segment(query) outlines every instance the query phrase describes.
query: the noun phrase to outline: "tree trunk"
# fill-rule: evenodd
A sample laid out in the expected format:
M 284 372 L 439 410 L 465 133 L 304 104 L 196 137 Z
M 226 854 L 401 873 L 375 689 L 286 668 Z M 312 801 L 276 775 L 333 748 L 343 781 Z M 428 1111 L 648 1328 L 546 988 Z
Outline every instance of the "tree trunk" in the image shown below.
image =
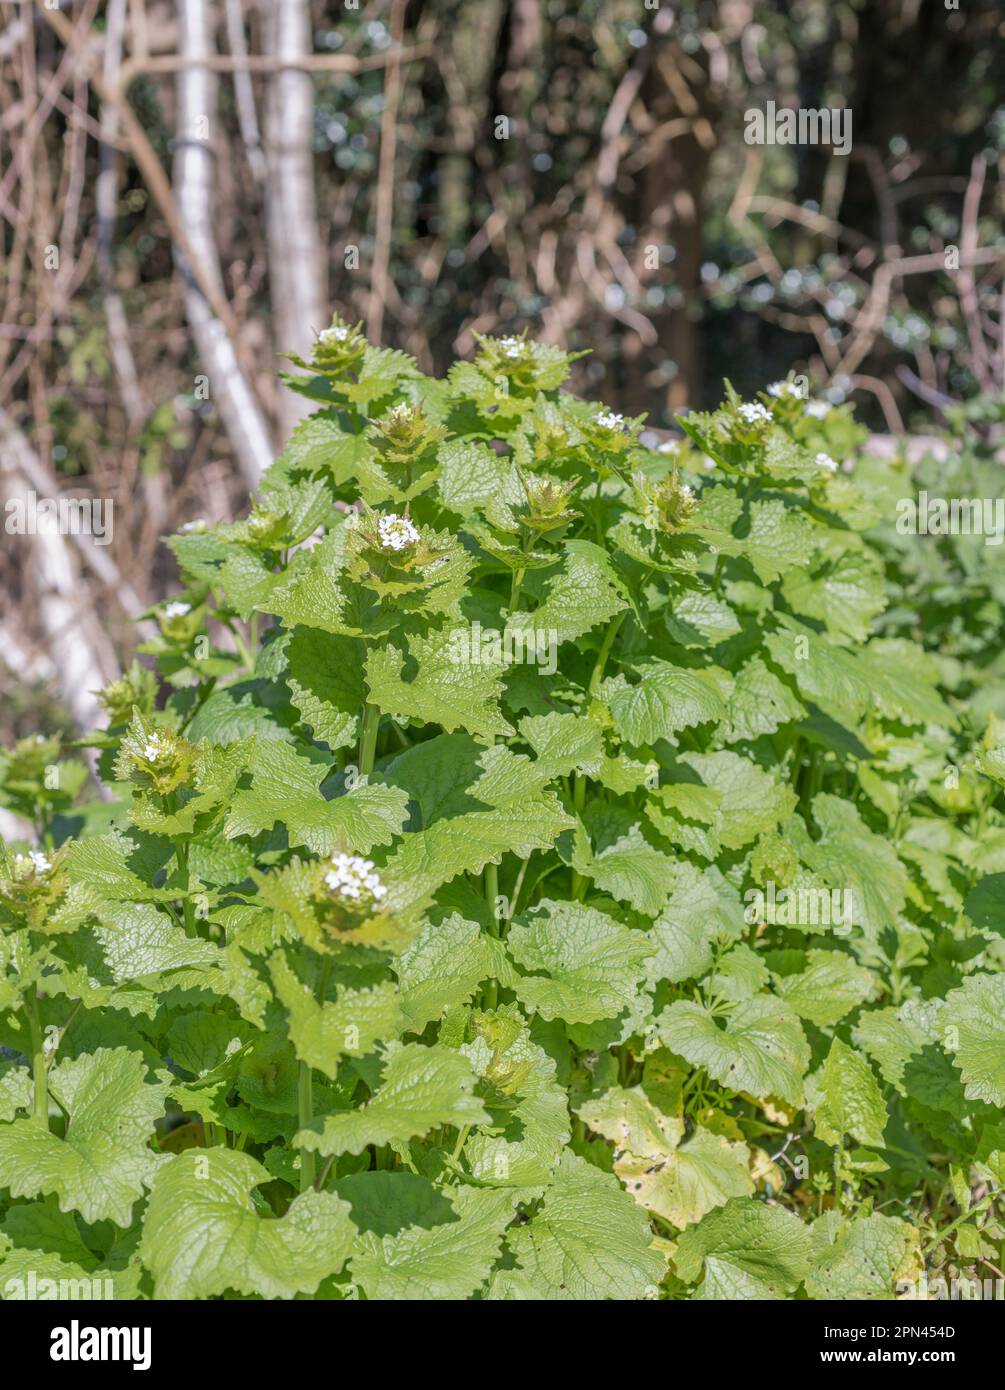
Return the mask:
M 318 226 L 314 171 L 313 138 L 314 81 L 309 73 L 288 67 L 270 78 L 266 116 L 266 137 L 269 171 L 266 199 L 268 255 L 276 350 L 310 357 L 314 337 L 328 322 L 325 267 Z M 313 50 L 308 0 L 269 0 L 262 8 L 266 52 L 280 61 L 295 59 Z M 291 391 L 281 392 L 280 411 L 284 440 L 299 420 L 316 408 L 311 402 Z
M 224 290 L 213 230 L 214 154 L 210 143 L 217 114 L 217 77 L 206 67 L 195 65 L 180 70 L 177 81 L 177 139 L 173 170 L 176 201 L 193 251 L 210 283 Z M 176 258 L 185 282 L 186 313 L 199 354 L 209 380 L 210 399 L 215 403 L 245 478 L 254 486 L 275 455 L 262 407 L 238 361 L 234 343 L 195 282 L 176 247 Z M 179 0 L 179 51 L 188 60 L 205 59 L 215 51 L 206 0 Z

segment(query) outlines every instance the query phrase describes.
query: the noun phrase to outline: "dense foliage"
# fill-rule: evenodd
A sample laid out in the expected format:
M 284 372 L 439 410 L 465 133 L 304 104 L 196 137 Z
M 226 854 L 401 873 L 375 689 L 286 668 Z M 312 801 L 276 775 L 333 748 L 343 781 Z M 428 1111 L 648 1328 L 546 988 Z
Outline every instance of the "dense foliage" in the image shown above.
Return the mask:
M 1005 571 L 984 538 L 904 535 L 894 526 L 898 501 L 926 484 L 899 464 L 840 466 L 862 441 L 848 410 L 809 403 L 793 381 L 683 421 L 690 440 L 654 450 L 639 442 L 641 423 L 562 393 L 569 358 L 524 338 L 488 339 L 440 381 L 337 320 L 289 384 L 316 402 L 241 521 L 170 538 L 186 587 L 157 613 L 156 675 L 139 664 L 103 695 L 110 727 L 92 739 L 111 800 L 82 802 L 87 769 L 42 735 L 3 755 L 0 800 L 38 826 L 38 846 L 7 848 L 1 873 L 0 1292 L 22 1298 L 47 1281 L 108 1280 L 116 1298 L 888 1298 L 925 1268 L 984 1276 L 1004 1234 L 993 1203 L 1005 1171 L 1005 996 L 1001 936 L 1005 902 L 1005 663 L 997 649 Z M 952 463 L 957 491 L 988 496 L 979 439 Z

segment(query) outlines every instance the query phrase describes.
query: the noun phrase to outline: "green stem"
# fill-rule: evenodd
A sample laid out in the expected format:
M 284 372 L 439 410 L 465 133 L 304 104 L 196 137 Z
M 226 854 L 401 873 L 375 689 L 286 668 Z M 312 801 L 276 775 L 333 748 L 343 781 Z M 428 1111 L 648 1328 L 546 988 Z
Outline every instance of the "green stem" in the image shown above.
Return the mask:
M 470 1132 L 470 1126 L 463 1126 L 460 1130 L 451 1156 L 452 1162 L 458 1162 Z
M 603 678 L 608 658 L 615 639 L 628 612 L 625 608 L 610 622 L 601 647 L 590 681 L 588 689 L 591 696 L 596 696 Z
M 496 910 L 498 895 L 498 866 L 490 863 L 485 865 L 484 874 L 484 893 L 490 916 L 490 934 L 497 939 L 501 934 L 501 923 Z M 483 994 L 483 1005 L 488 1010 L 494 1010 L 498 1003 L 498 983 L 494 978 L 485 983 Z
M 309 1126 L 313 1118 L 312 1069 L 309 1063 L 301 1060 L 298 1063 L 298 1122 L 301 1129 Z M 300 1152 L 301 1158 L 300 1190 L 304 1191 L 315 1184 L 317 1166 L 315 1153 L 302 1148 Z M 324 1005 L 332 963 L 331 956 L 325 956 L 322 962 L 315 991 L 315 998 L 320 1007 Z
M 44 1044 L 44 1034 L 42 1026 L 37 994 L 33 986 L 29 991 L 26 1006 L 31 1041 L 33 1084 L 33 1116 L 44 1128 L 49 1129 L 49 1113 L 47 1082 L 47 1062 Z
M 300 1129 L 307 1128 L 313 1119 L 312 1100 L 312 1070 L 309 1063 L 300 1060 L 298 1064 L 298 1125 Z M 301 1167 L 300 1172 L 300 1191 L 303 1192 L 313 1185 L 316 1177 L 316 1153 L 301 1147 L 300 1152 Z
M 360 737 L 359 766 L 360 777 L 366 777 L 372 772 L 375 760 L 377 741 L 381 715 L 377 706 L 368 702 L 364 707 Z
M 990 1193 L 977 1204 L 959 1216 L 939 1233 L 923 1248 L 921 1253 L 923 1258 L 927 1258 L 955 1229 L 972 1217 L 977 1215 L 994 1201 L 996 1193 Z
M 573 792 L 573 809 L 577 818 L 581 818 L 585 807 L 587 780 L 585 774 L 578 772 L 574 775 Z M 576 901 L 581 900 L 585 893 L 587 886 L 587 881 L 586 877 L 573 870 L 571 878 L 571 890 L 572 896 Z

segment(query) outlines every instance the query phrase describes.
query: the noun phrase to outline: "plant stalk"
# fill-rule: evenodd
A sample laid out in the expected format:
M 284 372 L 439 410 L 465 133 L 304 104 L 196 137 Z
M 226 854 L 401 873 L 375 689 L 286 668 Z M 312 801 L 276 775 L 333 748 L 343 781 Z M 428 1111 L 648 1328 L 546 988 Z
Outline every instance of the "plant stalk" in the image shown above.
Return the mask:
M 31 1041 L 33 1085 L 33 1118 L 41 1124 L 45 1129 L 49 1130 L 49 1111 L 47 1081 L 47 1061 L 44 1044 L 44 1035 L 36 990 L 32 986 L 26 1005 L 27 1016 Z
M 377 706 L 368 702 L 364 707 L 360 736 L 359 765 L 360 778 L 366 777 L 372 772 L 375 760 L 378 734 L 381 716 Z

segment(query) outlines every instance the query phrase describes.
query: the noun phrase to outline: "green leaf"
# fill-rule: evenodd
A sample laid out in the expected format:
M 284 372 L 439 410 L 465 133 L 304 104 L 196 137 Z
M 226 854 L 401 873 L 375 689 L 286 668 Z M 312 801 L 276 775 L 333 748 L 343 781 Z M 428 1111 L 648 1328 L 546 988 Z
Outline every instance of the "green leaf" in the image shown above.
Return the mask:
M 359 640 L 297 627 L 287 647 L 288 682 L 292 702 L 317 740 L 325 742 L 332 751 L 353 745 L 358 733 L 358 717 L 367 696 L 362 675 L 363 648 Z
M 726 742 L 751 741 L 766 734 L 772 734 L 783 725 L 804 718 L 805 709 L 786 684 L 781 681 L 760 657 L 754 657 L 739 670 L 727 702 L 722 736 Z
M 704 976 L 711 967 L 713 959 L 713 942 L 718 938 L 736 937 L 743 929 L 743 915 L 738 896 L 733 892 L 734 909 L 719 893 L 714 872 L 700 870 L 690 863 L 679 865 L 676 885 L 669 899 L 653 925 L 651 935 L 656 951 L 648 966 L 648 979 L 651 987 L 662 979 L 675 983 Z
M 952 1054 L 964 1081 L 966 1098 L 1005 1107 L 1005 975 L 978 974 L 968 977 L 960 988 L 953 990 L 947 995 L 938 1017 L 940 1033 L 946 1049 Z
M 811 1078 L 807 1085 L 808 1100 L 814 1112 L 814 1125 L 818 1137 L 828 1144 L 842 1144 L 847 1134 L 869 1147 L 882 1147 L 887 1114 L 882 1094 L 868 1061 L 839 1039 L 834 1037 L 828 1055 L 819 1072 Z
M 316 752 L 305 758 L 287 744 L 258 742 L 252 764 L 252 786 L 237 792 L 232 800 L 226 824 L 227 837 L 252 836 L 271 829 L 278 821 L 286 825 L 292 845 L 303 845 L 323 856 L 337 851 L 367 854 L 375 845 L 387 845 L 399 834 L 406 818 L 407 796 L 399 788 L 363 783 L 329 801 L 318 790 L 331 765 Z
M 364 1056 L 373 1051 L 377 1043 L 397 1039 L 403 1030 L 405 1021 L 398 992 L 392 982 L 384 981 L 364 990 L 340 986 L 335 1002 L 318 1002 L 307 985 L 300 980 L 282 953 L 276 952 L 270 957 L 269 966 L 278 999 L 288 1011 L 289 1035 L 299 1058 L 332 1079 L 336 1077 L 342 1056 Z
M 251 1196 L 253 1189 L 273 1179 L 264 1167 L 247 1154 L 214 1148 L 177 1154 L 163 1166 L 153 1187 L 140 1246 L 141 1259 L 154 1279 L 155 1298 L 171 1300 L 219 1297 L 228 1291 L 267 1298 L 286 1298 L 313 1293 L 322 1279 L 341 1270 L 352 1246 L 354 1233 L 347 1203 L 330 1193 L 310 1191 L 296 1196 L 281 1219 L 261 1216 Z
M 709 1211 L 734 1197 L 751 1195 L 755 1188 L 749 1169 L 749 1151 L 745 1145 L 698 1128 L 692 1137 L 679 1147 L 659 1156 L 639 1156 L 627 1151 L 615 1157 L 614 1170 L 629 1192 L 639 1204 L 680 1229 L 698 1221 Z
M 671 738 L 679 730 L 723 718 L 725 703 L 718 681 L 711 672 L 679 669 L 661 660 L 644 664 L 637 668 L 638 684 L 628 684 L 622 675 L 603 682 L 600 694 L 610 710 L 616 731 L 625 742 L 636 747 L 653 744 L 663 738 Z
M 358 1203 L 375 1216 L 376 1229 L 360 1229 L 351 1263 L 352 1277 L 370 1300 L 455 1300 L 471 1298 L 482 1287 L 498 1257 L 504 1232 L 513 1217 L 514 1195 L 502 1190 L 483 1190 L 462 1186 L 440 1192 L 428 1184 L 417 1193 L 415 1188 L 422 1180 L 407 1174 L 366 1173 L 340 1180 L 336 1190 L 353 1202 L 354 1217 Z M 406 1191 L 395 1191 L 408 1183 Z
M 557 1170 L 554 1183 L 546 1189 L 541 1207 L 528 1224 L 514 1228 L 506 1240 L 536 1297 L 551 1300 L 625 1300 L 652 1297 L 664 1274 L 664 1258 L 651 1247 L 652 1237 L 646 1217 L 613 1177 L 566 1151 Z
M 510 955 L 525 970 L 539 973 L 520 975 L 512 985 L 519 999 L 547 1020 L 561 1018 L 570 1023 L 591 1023 L 603 1018 L 613 1018 L 633 1004 L 638 983 L 645 974 L 645 963 L 654 950 L 647 934 L 627 928 L 599 910 L 574 903 L 545 899 L 512 925 L 507 944 Z
M 482 1124 L 489 1119 L 481 1101 L 473 1094 L 476 1077 L 468 1058 L 443 1046 L 411 1043 L 388 1048 L 382 1079 L 370 1099 L 356 1109 L 332 1112 L 296 1134 L 296 1145 L 325 1154 L 360 1153 L 370 1144 L 381 1145 L 421 1137 L 439 1125 L 461 1126 Z
M 802 1083 L 810 1058 L 810 1050 L 798 1021 L 780 1000 L 765 995 L 739 1002 L 726 1017 L 722 1028 L 704 1006 L 688 1001 L 678 1001 L 668 1006 L 656 1020 L 660 1038 L 669 1048 L 734 1091 L 748 1092 L 756 1097 L 776 1096 L 796 1106 L 802 1102 Z
M 558 644 L 576 640 L 600 624 L 607 622 L 629 604 L 623 583 L 616 574 L 605 551 L 590 541 L 572 540 L 564 543 L 565 555 L 560 571 L 547 581 L 544 599 L 533 612 L 517 612 L 510 615 L 506 631 L 536 630 L 554 634 Z
M 810 1233 L 804 1224 L 779 1206 L 770 1206 L 742 1196 L 713 1211 L 681 1235 L 674 1258 L 678 1276 L 689 1284 L 705 1274 L 695 1296 L 700 1299 L 744 1300 L 776 1300 L 794 1292 L 808 1272 L 811 1247 Z
M 365 668 L 370 699 L 384 713 L 438 725 L 449 733 L 459 729 L 485 737 L 510 734 L 514 731 L 500 711 L 502 661 L 496 664 L 460 659 L 473 648 L 469 629 L 459 624 L 423 635 L 411 635 L 407 640 L 409 666 L 415 669 L 415 676 L 405 679 L 406 653 L 392 643 L 368 651 Z
M 824 1214 L 812 1226 L 811 1269 L 806 1278 L 806 1290 L 811 1298 L 821 1300 L 887 1300 L 893 1297 L 897 1275 L 909 1265 L 911 1255 L 917 1252 L 918 1231 L 904 1221 L 877 1213 L 846 1220 L 833 1210 Z
M 694 769 L 705 785 L 720 791 L 722 798 L 713 825 L 723 847 L 734 849 L 743 847 L 760 834 L 771 830 L 793 810 L 796 804 L 795 793 L 752 762 L 732 752 L 723 751 L 711 754 L 683 753 L 679 760 Z
M 590 720 L 577 715 L 552 713 L 544 716 L 525 717 L 519 724 L 519 732 L 536 754 L 539 768 L 548 770 L 549 777 L 564 777 L 575 770 L 594 778 L 598 776 L 604 753 L 603 735 L 601 729 Z
M 776 986 L 778 994 L 798 1016 L 820 1027 L 831 1026 L 871 997 L 875 989 L 874 979 L 870 972 L 859 966 L 848 956 L 838 951 L 810 950 L 805 955 L 805 970 L 779 978 Z
M 401 1009 L 408 1023 L 408 1031 L 421 1032 L 428 1022 L 440 1019 L 446 1010 L 468 1001 L 483 980 L 497 974 L 497 954 L 478 924 L 453 913 L 438 925 L 428 924 L 417 939 L 397 959 L 395 966 L 399 982 Z
M 162 1116 L 167 1085 L 146 1081 L 146 1066 L 141 1055 L 123 1048 L 103 1049 L 61 1062 L 48 1073 L 49 1092 L 68 1114 L 65 1138 L 58 1138 L 33 1119 L 18 1119 L 0 1128 L 0 1186 L 9 1187 L 12 1196 L 57 1195 L 61 1211 L 78 1211 L 88 1223 L 107 1219 L 124 1228 L 130 1224 L 133 1205 L 152 1180 L 158 1160 L 149 1146 L 154 1120 Z
M 638 824 L 595 854 L 583 834 L 579 837 L 572 861 L 575 870 L 593 881 L 597 888 L 628 904 L 637 911 L 652 917 L 659 912 L 674 884 L 676 876 L 674 861 L 646 841 Z

